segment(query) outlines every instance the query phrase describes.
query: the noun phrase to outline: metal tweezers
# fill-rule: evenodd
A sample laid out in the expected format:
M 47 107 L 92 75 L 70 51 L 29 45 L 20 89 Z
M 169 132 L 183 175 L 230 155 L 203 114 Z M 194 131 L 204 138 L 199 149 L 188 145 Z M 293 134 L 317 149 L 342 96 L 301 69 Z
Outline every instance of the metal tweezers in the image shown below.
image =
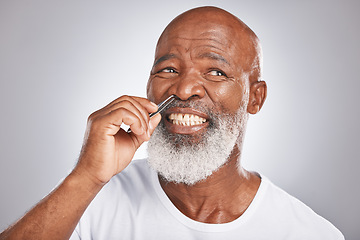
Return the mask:
M 175 100 L 175 95 L 172 95 L 170 96 L 162 102 L 157 105 L 158 106 L 158 110 L 156 112 L 148 114 L 150 118 L 158 113 L 161 113 L 169 104 Z

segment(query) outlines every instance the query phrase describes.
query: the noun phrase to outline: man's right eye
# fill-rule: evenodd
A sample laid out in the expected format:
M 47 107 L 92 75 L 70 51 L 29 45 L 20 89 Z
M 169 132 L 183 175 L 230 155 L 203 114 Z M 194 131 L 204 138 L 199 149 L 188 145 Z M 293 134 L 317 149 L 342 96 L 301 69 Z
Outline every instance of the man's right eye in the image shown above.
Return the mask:
M 166 67 L 164 68 L 163 68 L 155 72 L 154 77 L 162 78 L 167 79 L 173 78 L 178 76 L 178 72 L 175 68 L 171 67 Z

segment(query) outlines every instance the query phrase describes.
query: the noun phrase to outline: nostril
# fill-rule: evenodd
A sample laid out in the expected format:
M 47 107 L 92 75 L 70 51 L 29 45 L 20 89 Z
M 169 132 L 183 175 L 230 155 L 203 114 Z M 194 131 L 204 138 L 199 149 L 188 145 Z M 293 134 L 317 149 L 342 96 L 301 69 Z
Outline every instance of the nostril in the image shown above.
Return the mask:
M 174 96 L 176 100 L 181 100 L 181 98 L 174 94 L 171 95 L 175 95 Z
M 186 100 L 190 100 L 196 98 L 200 98 L 198 97 L 200 96 L 195 94 L 191 96 Z
M 199 98 L 199 95 L 195 94 L 190 96 L 191 97 L 186 98 L 182 98 L 174 94 L 176 100 L 186 101 L 191 100 L 195 98 Z

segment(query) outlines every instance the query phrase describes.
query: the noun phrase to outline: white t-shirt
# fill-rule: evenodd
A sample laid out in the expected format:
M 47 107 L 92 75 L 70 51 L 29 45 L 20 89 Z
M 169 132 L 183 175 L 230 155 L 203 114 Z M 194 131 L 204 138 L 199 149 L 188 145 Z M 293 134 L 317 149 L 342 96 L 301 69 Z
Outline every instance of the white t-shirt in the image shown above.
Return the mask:
M 204 239 L 208 240 L 217 239 L 227 240 L 232 239 L 250 240 L 273 239 L 279 240 L 283 239 L 300 240 L 339 240 L 345 237 L 329 222 L 315 213 L 311 209 L 301 202 L 276 186 L 263 176 L 257 194 L 244 214 L 232 222 L 221 224 L 210 224 L 194 221 L 183 214 L 175 207 L 161 188 L 156 172 L 150 169 L 146 160 L 135 160 L 121 173 L 114 177 L 99 193 L 86 210 L 70 239 L 97 240 L 128 239 L 168 239 L 174 240 L 179 239 Z

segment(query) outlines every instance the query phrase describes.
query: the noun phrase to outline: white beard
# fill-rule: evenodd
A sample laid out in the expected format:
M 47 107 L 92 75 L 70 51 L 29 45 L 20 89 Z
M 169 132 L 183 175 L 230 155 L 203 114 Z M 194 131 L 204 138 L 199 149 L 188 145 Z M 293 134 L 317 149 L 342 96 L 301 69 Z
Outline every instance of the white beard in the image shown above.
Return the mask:
M 155 130 L 148 144 L 148 163 L 156 172 L 168 182 L 183 183 L 188 185 L 192 185 L 205 179 L 226 163 L 234 147 L 238 140 L 242 141 L 248 116 L 245 109 L 241 108 L 235 115 L 221 114 L 215 114 L 211 111 L 207 111 L 211 121 L 205 132 L 195 137 L 190 135 L 174 134 L 170 134 L 165 128 L 162 120 Z

